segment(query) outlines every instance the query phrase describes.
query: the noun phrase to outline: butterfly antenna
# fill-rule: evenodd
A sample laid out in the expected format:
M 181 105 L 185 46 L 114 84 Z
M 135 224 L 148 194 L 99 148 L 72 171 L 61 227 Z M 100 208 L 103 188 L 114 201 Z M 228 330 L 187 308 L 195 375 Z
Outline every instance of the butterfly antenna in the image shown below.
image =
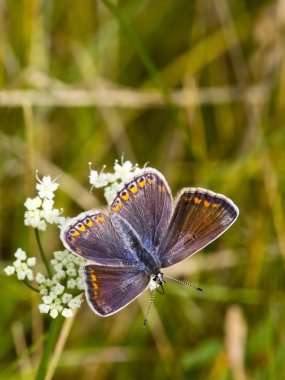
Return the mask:
M 143 325 L 145 327 L 147 326 L 148 318 L 149 313 L 154 300 L 156 289 L 154 289 L 152 295 L 147 311 L 145 317 Z
M 198 291 L 203 291 L 203 289 L 199 287 L 196 286 L 196 285 L 183 281 L 172 277 L 164 274 L 164 277 L 168 278 L 184 285 L 190 286 L 191 287 Z

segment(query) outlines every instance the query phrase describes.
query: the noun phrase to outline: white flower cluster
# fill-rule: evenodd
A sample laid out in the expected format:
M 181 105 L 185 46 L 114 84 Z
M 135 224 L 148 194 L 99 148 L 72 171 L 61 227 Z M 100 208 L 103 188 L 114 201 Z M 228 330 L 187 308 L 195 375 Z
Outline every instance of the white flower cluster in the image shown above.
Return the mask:
M 35 281 L 39 284 L 40 294 L 42 298 L 42 303 L 39 304 L 39 311 L 42 313 L 48 313 L 52 318 L 56 318 L 60 314 L 67 318 L 73 316 L 73 309 L 80 308 L 82 301 L 78 296 L 83 290 L 84 286 L 81 266 L 84 262 L 84 260 L 72 254 L 69 251 L 66 250 L 54 252 L 54 258 L 50 261 L 55 272 L 52 278 L 50 280 L 40 273 L 35 276 Z
M 39 230 L 44 231 L 46 230 L 47 223 L 61 225 L 65 222 L 65 218 L 60 215 L 62 211 L 53 207 L 54 203 L 53 199 L 54 197 L 54 193 L 57 189 L 59 185 L 56 182 L 52 181 L 50 176 L 45 176 L 41 179 L 37 176 L 37 182 L 36 188 L 39 194 L 34 198 L 29 198 L 25 201 L 24 205 L 26 209 L 24 216 L 24 222 L 26 226 L 30 226 Z
M 18 279 L 23 280 L 28 279 L 26 280 L 33 281 L 34 279 L 34 274 L 32 269 L 31 268 L 35 266 L 36 262 L 36 258 L 34 257 L 27 258 L 27 256 L 25 252 L 20 248 L 18 248 L 14 255 L 16 259 L 13 263 L 13 265 L 12 266 L 8 266 L 4 269 L 5 273 L 9 276 L 13 274 L 16 274 Z
M 116 195 L 117 191 L 121 184 L 131 178 L 141 170 L 138 166 L 138 164 L 133 165 L 130 161 L 123 162 L 123 158 L 120 165 L 119 160 L 115 160 L 114 169 L 113 173 L 107 172 L 109 173 L 104 173 L 105 165 L 99 174 L 96 170 L 91 170 L 91 165 L 89 162 L 90 170 L 90 174 L 89 176 L 90 184 L 96 188 L 100 188 L 104 187 L 104 195 L 108 203 L 110 203 Z
M 19 248 L 14 255 L 16 258 L 12 266 L 7 266 L 4 270 L 7 275 L 11 275 L 16 274 L 19 280 L 25 280 L 34 281 L 38 284 L 41 301 L 39 305 L 39 312 L 49 314 L 52 318 L 56 318 L 60 314 L 67 318 L 73 316 L 73 310 L 81 306 L 82 300 L 77 296 L 83 291 L 84 287 L 81 265 L 84 260 L 72 254 L 66 250 L 54 252 L 54 258 L 50 261 L 54 270 L 54 274 L 52 278 L 46 278 L 41 272 L 35 273 L 31 269 L 36 263 L 36 258 L 32 257 L 28 258 L 25 252 Z

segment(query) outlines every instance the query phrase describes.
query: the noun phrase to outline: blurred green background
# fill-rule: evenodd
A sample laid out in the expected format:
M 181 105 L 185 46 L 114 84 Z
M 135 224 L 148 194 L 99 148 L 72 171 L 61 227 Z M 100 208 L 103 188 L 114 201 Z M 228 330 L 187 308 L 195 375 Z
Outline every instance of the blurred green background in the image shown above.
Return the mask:
M 194 257 L 169 269 L 167 273 L 205 288 L 203 294 L 173 282 L 167 284 L 165 296 L 157 296 L 147 330 L 141 327 L 151 293 L 146 293 L 118 314 L 106 319 L 95 316 L 85 303 L 74 319 L 65 324 L 66 341 L 50 379 L 208 379 L 212 380 L 285 379 L 285 295 L 284 291 L 285 227 L 284 215 L 285 127 L 285 1 L 227 0 L 134 0 L 70 1 L 13 0 L 0 2 L 0 50 L 1 238 L 0 379 L 32 379 L 41 354 L 44 331 L 48 330 L 49 320 L 38 313 L 39 298 L 13 277 L 4 276 L 3 270 L 18 247 L 25 249 L 31 256 L 38 255 L 33 232 L 23 224 L 24 200 L 35 195 L 35 170 L 44 175 L 59 176 L 60 189 L 57 194 L 55 207 L 63 207 L 65 216 L 73 216 L 82 210 L 105 205 L 101 191 L 90 193 L 88 161 L 99 171 L 105 163 L 110 170 L 116 158 L 124 157 L 143 166 L 145 162 L 161 171 L 167 178 L 174 194 L 183 186 L 201 186 L 229 196 L 240 208 L 240 218 L 222 237 Z M 42 235 L 44 248 L 49 254 L 62 247 L 55 226 Z

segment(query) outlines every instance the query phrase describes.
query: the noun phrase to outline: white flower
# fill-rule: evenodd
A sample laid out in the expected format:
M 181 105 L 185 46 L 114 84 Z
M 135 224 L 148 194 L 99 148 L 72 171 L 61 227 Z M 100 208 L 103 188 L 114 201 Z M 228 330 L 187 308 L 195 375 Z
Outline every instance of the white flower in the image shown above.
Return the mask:
M 13 266 L 6 266 L 8 267 L 4 268 L 4 272 L 7 273 L 5 274 L 9 276 L 15 273 L 15 267 Z
M 53 210 L 42 210 L 41 215 L 48 223 L 53 224 L 59 224 L 59 220 L 60 210 L 56 209 L 51 209 Z
M 58 315 L 59 314 L 57 308 L 56 310 L 55 308 L 51 310 L 49 314 L 54 320 Z
M 24 215 L 24 223 L 26 226 L 30 226 L 34 228 L 38 228 L 39 230 L 44 231 L 46 230 L 46 223 L 45 221 L 41 219 L 41 211 L 38 209 L 37 209 L 33 211 L 26 211 Z
M 107 202 L 109 205 L 112 202 L 117 194 L 118 189 L 120 186 L 118 182 L 114 182 L 113 184 L 107 187 L 105 187 L 104 191 L 104 195 Z
M 120 165 L 117 159 L 114 166 L 115 173 L 115 177 L 118 179 L 119 179 L 124 182 L 124 181 L 130 177 L 130 174 L 133 175 L 133 170 L 137 168 L 137 165 L 133 166 L 133 164 L 129 161 L 122 162 Z
M 66 276 L 66 272 L 63 270 L 59 270 L 61 271 L 57 271 L 55 275 L 55 277 L 59 280 L 64 279 Z
M 20 280 L 24 280 L 26 276 L 25 272 L 23 271 L 17 271 L 17 278 Z
M 73 313 L 71 309 L 64 308 L 62 311 L 62 313 L 61 313 L 63 317 L 68 318 L 72 317 L 73 315 Z
M 42 181 L 37 175 L 36 177 L 38 182 L 36 186 L 37 191 L 38 189 L 38 194 L 40 198 L 46 198 L 51 199 L 54 197 L 54 193 L 57 189 L 59 186 L 59 184 L 53 181 L 52 181 L 50 176 L 44 176 L 42 179 Z
M 55 251 L 53 255 L 54 255 L 54 257 L 57 261 L 61 261 L 64 257 L 64 255 L 65 251 Z
M 47 296 L 43 296 L 42 299 L 44 303 L 48 305 L 52 304 L 52 303 L 54 299 L 54 297 L 49 295 L 45 295 Z
M 35 276 L 35 281 L 39 284 L 43 284 L 45 281 L 46 280 L 45 276 L 41 273 L 37 273 L 36 278 Z
M 38 196 L 34 198 L 27 198 L 24 204 L 24 205 L 28 211 L 33 211 L 39 208 L 40 207 L 42 202 L 40 198 Z
M 76 280 L 74 279 L 69 279 L 67 282 L 67 288 L 70 289 L 74 289 L 76 286 Z
M 34 275 L 32 270 L 31 269 L 27 269 L 25 272 L 25 275 L 29 281 L 33 281 L 34 279 Z
M 65 287 L 59 283 L 56 284 L 56 285 L 51 288 L 51 290 L 54 294 L 58 296 L 59 295 L 63 293 L 65 289 Z
M 77 288 L 80 290 L 84 290 L 85 287 L 83 279 L 83 278 L 82 274 L 81 276 L 77 278 Z
M 42 209 L 46 211 L 49 211 L 53 209 L 54 201 L 51 199 L 45 198 L 42 203 Z
M 107 186 L 109 182 L 112 182 L 113 177 L 111 173 L 104 173 L 102 172 L 98 174 L 99 173 L 95 170 L 91 170 L 89 177 L 90 182 L 94 187 L 99 188 Z
M 74 298 L 69 301 L 68 305 L 71 309 L 78 308 L 81 306 L 82 300 L 78 298 Z
M 20 248 L 18 248 L 14 255 L 15 257 L 21 261 L 24 260 L 26 260 L 27 257 L 25 251 L 24 251 Z
M 75 268 L 69 268 L 66 270 L 66 274 L 70 277 L 75 277 L 77 276 L 77 272 Z
M 64 293 L 62 297 L 62 302 L 66 304 L 72 299 L 72 294 L 68 293 Z
M 31 267 L 35 266 L 36 262 L 36 258 L 35 257 L 31 257 L 27 259 L 27 264 L 30 268 Z
M 13 262 L 13 266 L 14 266 L 16 270 L 20 268 L 21 268 L 22 264 L 21 260 L 18 259 Z
M 46 304 L 39 304 L 39 307 L 38 305 L 40 313 L 44 313 L 45 314 L 49 312 L 50 308 L 50 306 Z

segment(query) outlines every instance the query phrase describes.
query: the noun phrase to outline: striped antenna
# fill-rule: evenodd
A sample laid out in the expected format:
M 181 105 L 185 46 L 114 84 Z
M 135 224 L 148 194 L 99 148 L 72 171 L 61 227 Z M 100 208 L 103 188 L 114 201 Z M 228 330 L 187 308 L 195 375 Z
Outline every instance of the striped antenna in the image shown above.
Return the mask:
M 203 289 L 199 287 L 196 286 L 196 285 L 183 281 L 172 277 L 165 274 L 164 273 L 164 277 L 168 278 L 184 285 L 190 286 L 191 287 L 198 291 L 203 291 Z
M 145 327 L 147 326 L 148 318 L 149 313 L 154 300 L 156 289 L 154 289 L 152 295 L 148 308 L 146 314 L 143 325 Z

